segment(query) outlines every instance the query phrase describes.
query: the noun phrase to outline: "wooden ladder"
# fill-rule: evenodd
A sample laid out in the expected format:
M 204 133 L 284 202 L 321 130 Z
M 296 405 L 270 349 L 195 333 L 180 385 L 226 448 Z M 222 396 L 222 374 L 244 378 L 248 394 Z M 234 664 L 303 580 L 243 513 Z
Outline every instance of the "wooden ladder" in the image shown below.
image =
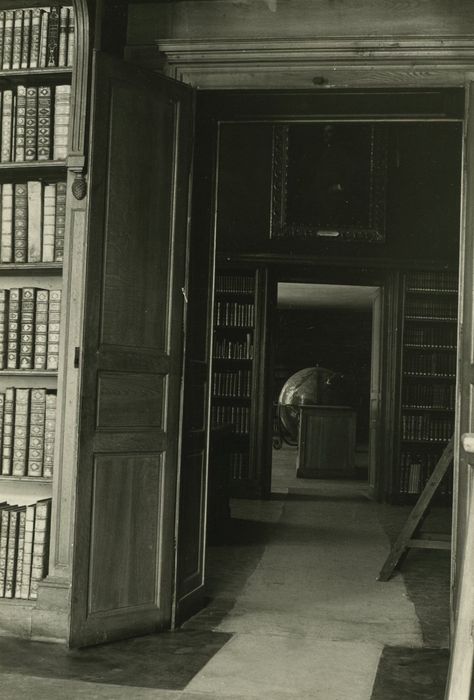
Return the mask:
M 429 511 L 429 507 L 435 493 L 453 461 L 453 437 L 451 437 L 425 486 L 389 554 L 378 576 L 378 580 L 383 582 L 389 580 L 395 570 L 402 562 L 410 548 L 450 549 L 451 543 L 451 536 L 446 534 L 435 534 L 421 532 L 421 527 Z

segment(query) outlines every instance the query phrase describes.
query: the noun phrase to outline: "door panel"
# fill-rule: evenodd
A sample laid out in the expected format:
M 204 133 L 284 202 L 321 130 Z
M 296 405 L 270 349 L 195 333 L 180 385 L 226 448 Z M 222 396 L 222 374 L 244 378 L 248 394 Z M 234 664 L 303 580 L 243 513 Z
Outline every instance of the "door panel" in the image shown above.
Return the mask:
M 94 464 L 94 478 L 92 513 L 91 566 L 89 581 L 89 614 L 139 606 L 144 604 L 153 605 L 156 587 L 157 553 L 154 543 L 154 532 L 158 528 L 159 515 L 161 456 L 157 454 L 139 455 L 97 455 Z M 115 523 L 114 546 L 110 547 L 110 523 Z M 140 508 L 136 510 L 135 503 L 140 503 Z
M 474 621 L 474 600 L 472 584 L 474 569 L 474 480 L 473 476 L 474 452 L 464 448 L 471 440 L 462 440 L 461 436 L 474 433 L 474 278 L 474 197 L 474 83 L 466 84 L 466 112 L 465 116 L 462 223 L 460 255 L 460 265 L 457 386 L 456 391 L 456 421 L 454 439 L 453 528 L 451 585 L 451 627 L 452 635 L 451 656 L 445 698 L 449 700 L 466 700 L 470 697 L 473 657 L 472 633 Z
M 203 118 L 196 125 L 197 132 L 193 187 L 192 223 L 190 231 L 188 275 L 186 282 L 185 361 L 184 381 L 181 466 L 180 476 L 176 574 L 175 623 L 181 622 L 199 609 L 204 602 L 205 549 L 209 436 L 208 426 L 209 408 L 209 376 L 210 372 L 212 288 L 214 269 L 214 232 L 209 223 L 213 196 L 213 161 L 216 144 L 216 124 L 209 118 Z
M 81 434 L 79 455 L 71 645 L 86 645 L 170 626 L 174 575 L 174 528 L 180 430 L 183 347 L 182 325 L 187 233 L 187 212 L 192 140 L 192 96 L 186 87 L 97 53 L 94 68 L 89 227 L 87 256 L 85 321 L 82 372 Z

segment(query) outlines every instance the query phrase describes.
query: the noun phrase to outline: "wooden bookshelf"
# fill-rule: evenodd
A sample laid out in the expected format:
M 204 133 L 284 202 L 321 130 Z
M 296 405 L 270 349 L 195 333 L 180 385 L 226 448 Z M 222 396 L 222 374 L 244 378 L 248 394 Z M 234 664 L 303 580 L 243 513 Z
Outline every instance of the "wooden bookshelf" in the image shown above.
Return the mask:
M 230 490 L 231 495 L 238 496 L 252 495 L 255 491 L 257 479 L 255 463 L 256 399 L 255 383 L 256 379 L 255 365 L 259 350 L 258 315 L 258 273 L 254 271 L 218 268 L 216 273 L 214 317 L 211 423 L 217 426 L 230 425 L 233 432 L 226 438 L 229 443 L 226 463 L 229 470 Z
M 255 273 L 244 271 L 224 271 L 217 269 L 216 274 L 214 312 L 214 325 L 211 423 L 216 426 L 230 425 L 232 433 L 228 436 L 229 445 L 227 465 L 232 494 L 236 483 L 241 485 L 250 479 L 252 411 L 251 392 L 255 352 L 255 298 L 256 280 Z
M 454 412 L 456 368 L 457 298 L 457 275 L 453 272 L 431 270 L 423 272 L 405 274 L 404 285 L 401 386 L 396 488 L 396 500 L 411 501 L 421 493 L 454 429 Z M 445 478 L 440 489 L 440 495 L 449 498 L 452 494 L 452 482 Z
M 51 525 L 51 503 L 55 473 L 56 403 L 58 380 L 60 318 L 62 313 L 62 277 L 66 223 L 66 198 L 68 129 L 74 34 L 71 7 L 19 7 L 0 11 L 0 28 L 3 38 L 0 60 L 1 125 L 0 136 L 0 202 L 3 214 L 0 229 L 0 502 L 8 503 L 0 508 L 0 629 L 8 629 L 12 606 L 17 611 L 14 617 L 20 633 L 31 627 L 31 617 L 40 582 L 48 573 L 49 534 Z

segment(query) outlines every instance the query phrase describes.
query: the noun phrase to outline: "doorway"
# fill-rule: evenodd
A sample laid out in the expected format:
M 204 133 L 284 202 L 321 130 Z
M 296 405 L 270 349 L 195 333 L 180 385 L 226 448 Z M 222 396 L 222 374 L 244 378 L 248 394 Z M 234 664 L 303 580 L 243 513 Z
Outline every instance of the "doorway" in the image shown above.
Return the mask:
M 382 291 L 380 287 L 359 285 L 297 282 L 278 282 L 277 287 L 277 304 L 274 319 L 272 410 L 272 468 L 271 493 L 285 493 L 288 488 L 299 489 L 317 484 L 300 462 L 301 428 L 298 404 L 332 405 L 333 410 L 326 413 L 325 421 L 329 425 L 339 420 L 339 428 L 347 437 L 341 457 L 334 455 L 334 472 L 330 468 L 330 438 L 321 449 L 326 451 L 319 478 L 345 478 L 354 479 L 373 487 L 376 475 L 379 433 L 379 420 L 382 313 L 381 308 Z M 333 441 L 333 449 L 342 450 L 341 439 Z M 312 459 L 319 453 L 316 446 Z M 345 407 L 338 411 L 335 406 Z

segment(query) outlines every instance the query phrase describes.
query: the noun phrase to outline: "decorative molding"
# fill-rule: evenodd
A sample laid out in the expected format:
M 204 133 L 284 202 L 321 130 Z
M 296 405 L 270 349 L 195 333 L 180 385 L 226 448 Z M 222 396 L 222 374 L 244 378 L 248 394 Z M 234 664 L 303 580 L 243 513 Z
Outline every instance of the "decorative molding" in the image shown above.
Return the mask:
M 265 87 L 314 87 L 313 77 L 319 78 L 319 85 L 326 88 L 348 84 L 409 86 L 414 85 L 462 85 L 466 75 L 474 70 L 474 36 L 443 36 L 382 36 L 375 39 L 359 36 L 318 39 L 258 39 L 253 40 L 225 39 L 204 41 L 187 39 L 157 40 L 154 45 L 166 56 L 166 74 L 200 88 Z M 130 47 L 131 51 L 137 51 L 139 47 Z
M 83 200 L 87 193 L 87 183 L 85 178 L 83 174 L 79 172 L 75 172 L 75 178 L 73 181 L 71 189 L 72 189 L 72 193 L 76 200 Z
M 272 205 L 270 227 L 271 225 L 270 238 L 274 238 L 279 237 L 282 225 L 286 220 L 286 203 L 287 187 L 288 165 L 288 139 L 289 125 L 279 125 L 273 127 L 272 160 Z
M 77 168 L 84 168 L 86 149 L 86 118 L 88 106 L 88 93 L 90 78 L 91 55 L 90 46 L 91 27 L 87 0 L 73 0 L 73 4 L 75 16 L 75 28 L 76 36 L 74 44 L 73 73 L 71 92 L 71 113 L 69 135 L 69 144 L 68 165 Z

